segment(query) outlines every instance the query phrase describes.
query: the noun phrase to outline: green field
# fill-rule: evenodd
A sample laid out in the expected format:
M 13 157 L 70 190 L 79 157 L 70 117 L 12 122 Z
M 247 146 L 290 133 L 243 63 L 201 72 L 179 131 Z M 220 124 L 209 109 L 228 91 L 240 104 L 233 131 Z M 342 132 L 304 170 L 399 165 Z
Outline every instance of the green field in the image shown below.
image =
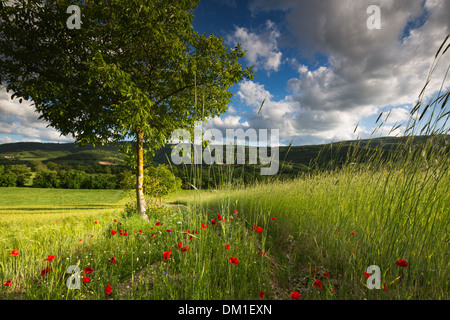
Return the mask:
M 265 291 L 264 299 L 291 299 L 291 292 L 298 292 L 304 300 L 363 299 L 397 300 L 410 299 L 449 299 L 449 245 L 450 223 L 448 205 L 450 201 L 450 178 L 448 170 L 436 172 L 405 169 L 356 170 L 351 168 L 311 175 L 289 182 L 274 181 L 248 187 L 230 186 L 221 190 L 200 191 L 185 190 L 157 199 L 147 199 L 150 206 L 148 222 L 124 206 L 131 198 L 119 190 L 72 190 L 17 188 L 1 188 L 0 193 L 0 280 L 12 280 L 12 286 L 1 286 L 0 299 L 194 299 L 259 299 L 260 292 Z M 89 282 L 81 282 L 79 290 L 68 290 L 67 283 L 70 275 L 65 272 L 70 265 L 79 265 L 81 279 L 89 276 Z M 381 289 L 368 289 L 365 273 L 372 264 L 381 269 Z M 88 266 L 99 272 L 93 275 L 82 272 Z M 104 290 L 108 284 L 114 289 L 108 296 Z M 401 259 L 409 264 L 402 267 L 395 263 Z M 168 259 L 164 260 L 163 252 L 173 251 Z M 230 262 L 232 256 L 240 261 L 235 265 Z M 17 257 L 9 254 L 15 249 L 19 250 Z M 53 261 L 44 260 L 50 255 L 56 255 Z M 47 266 L 52 270 L 41 276 Z M 128 235 L 118 235 L 121 229 Z M 115 256 L 117 263 L 109 262 Z

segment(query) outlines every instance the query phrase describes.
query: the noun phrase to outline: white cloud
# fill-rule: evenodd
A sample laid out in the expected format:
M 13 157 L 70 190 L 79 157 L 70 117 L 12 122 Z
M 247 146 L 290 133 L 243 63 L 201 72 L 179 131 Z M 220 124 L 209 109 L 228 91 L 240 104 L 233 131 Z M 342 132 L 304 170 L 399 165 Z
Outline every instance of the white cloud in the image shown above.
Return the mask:
M 282 53 L 278 48 L 277 40 L 281 35 L 273 21 L 267 20 L 265 30 L 258 34 L 250 31 L 246 28 L 236 26 L 233 34 L 228 37 L 227 41 L 234 45 L 241 43 L 243 50 L 247 52 L 245 57 L 250 64 L 255 66 L 255 70 L 262 68 L 267 71 L 278 71 L 282 61 Z
M 318 141 L 312 137 L 323 139 L 350 139 L 357 134 L 365 136 L 370 135 L 372 129 L 360 126 L 357 131 L 353 132 L 357 124 L 369 117 L 375 115 L 388 106 L 393 108 L 387 124 L 391 124 L 406 120 L 408 111 L 402 106 L 415 104 L 421 90 L 425 83 L 437 49 L 450 31 L 450 21 L 447 16 L 450 11 L 450 1 L 434 0 L 421 1 L 399 0 L 372 1 L 334 0 L 313 1 L 301 0 L 258 0 L 251 3 L 250 8 L 255 15 L 265 11 L 280 10 L 284 11 L 287 24 L 286 32 L 292 41 L 291 45 L 297 48 L 298 56 L 287 60 L 298 72 L 298 76 L 287 81 L 290 96 L 281 101 L 272 101 L 272 96 L 256 85 L 245 85 L 238 93 L 242 100 L 254 108 L 256 101 L 262 101 L 264 94 L 269 94 L 269 105 L 280 107 L 279 112 L 285 112 L 283 117 L 275 117 L 271 120 L 278 126 L 284 128 L 285 134 L 298 135 L 304 141 Z M 426 99 L 439 90 L 447 68 L 450 64 L 450 51 L 441 60 L 426 91 Z M 366 11 L 367 7 L 373 4 L 379 5 L 381 10 L 381 30 L 369 30 L 366 25 L 366 21 L 369 16 Z M 318 53 L 327 58 L 327 63 L 317 68 L 312 68 L 297 62 L 314 56 Z M 390 127 L 379 131 L 389 135 Z M 400 128 L 390 135 L 402 133 Z M 283 109 L 283 103 L 290 106 Z
M 59 132 L 52 128 L 47 127 L 48 123 L 42 120 L 38 119 L 39 114 L 35 112 L 34 108 L 30 102 L 23 100 L 21 104 L 18 99 L 11 100 L 11 93 L 7 93 L 3 87 L 0 91 L 0 134 L 2 135 L 0 138 L 0 143 L 8 143 L 20 141 L 33 141 L 40 142 L 44 141 L 59 142 L 73 142 L 74 138 L 61 136 Z M 22 136 L 21 140 L 16 140 L 11 138 L 10 135 L 15 135 Z

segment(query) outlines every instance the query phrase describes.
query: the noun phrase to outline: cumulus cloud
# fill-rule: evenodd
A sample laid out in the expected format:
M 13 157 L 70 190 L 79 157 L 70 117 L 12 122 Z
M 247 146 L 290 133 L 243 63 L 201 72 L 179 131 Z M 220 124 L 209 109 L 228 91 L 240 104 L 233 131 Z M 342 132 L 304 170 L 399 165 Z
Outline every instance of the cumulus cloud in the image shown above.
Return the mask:
M 21 104 L 18 99 L 11 100 L 11 93 L 7 93 L 5 88 L 0 89 L 0 143 L 8 143 L 21 141 L 34 142 L 50 141 L 53 142 L 73 142 L 74 138 L 61 136 L 59 132 L 52 128 L 47 127 L 48 123 L 38 119 L 39 114 L 35 112 L 34 108 L 29 101 L 23 100 Z M 11 136 L 22 136 L 19 140 L 11 138 Z
M 246 52 L 245 57 L 250 65 L 254 65 L 256 70 L 262 68 L 267 71 L 278 71 L 282 61 L 282 53 L 278 48 L 277 39 L 281 36 L 275 24 L 271 21 L 267 19 L 265 29 L 259 33 L 251 32 L 247 28 L 235 26 L 235 32 L 228 37 L 227 41 L 235 46 L 238 42 Z
M 331 0 L 316 1 L 298 0 L 260 0 L 251 2 L 249 7 L 255 15 L 268 11 L 279 10 L 284 11 L 290 38 L 294 40 L 291 45 L 297 49 L 298 59 L 293 58 L 289 61 L 299 75 L 287 81 L 290 96 L 279 102 L 269 100 L 269 106 L 278 104 L 283 117 L 275 117 L 271 120 L 278 126 L 283 128 L 286 135 L 297 135 L 304 137 L 326 139 L 343 139 L 352 138 L 356 134 L 368 136 L 372 129 L 361 126 L 354 134 L 355 126 L 368 117 L 375 115 L 390 105 L 393 109 L 386 123 L 393 123 L 406 120 L 408 111 L 406 107 L 414 104 L 426 80 L 436 52 L 450 30 L 450 21 L 447 14 L 450 10 L 450 2 L 442 0 L 413 1 L 409 0 L 362 1 L 344 0 L 337 1 Z M 447 68 L 450 64 L 450 54 L 446 54 L 440 62 L 427 89 L 425 98 L 430 97 L 439 90 Z M 381 8 L 381 30 L 369 30 L 366 23 L 370 15 L 366 11 L 369 6 L 375 4 Z M 249 105 L 254 106 L 252 99 L 262 100 L 263 94 L 256 91 L 250 95 L 248 91 L 250 85 L 243 86 L 238 94 Z M 312 68 L 297 62 L 317 55 L 326 56 L 327 62 L 317 68 Z M 260 122 L 255 119 L 252 125 Z

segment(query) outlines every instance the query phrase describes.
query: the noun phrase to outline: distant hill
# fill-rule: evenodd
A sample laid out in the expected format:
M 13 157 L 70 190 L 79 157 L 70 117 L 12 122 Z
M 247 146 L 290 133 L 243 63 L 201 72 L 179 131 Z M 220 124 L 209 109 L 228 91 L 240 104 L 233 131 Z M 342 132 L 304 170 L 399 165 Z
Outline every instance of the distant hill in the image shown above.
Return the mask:
M 80 148 L 74 143 L 47 143 L 25 142 L 0 144 L 0 164 L 4 164 L 27 163 L 34 160 L 40 161 L 44 163 L 50 161 L 61 164 L 63 163 L 71 165 L 92 165 L 101 162 L 118 165 L 124 165 L 124 157 L 117 146 L 97 146 L 87 145 Z M 326 162 L 333 157 L 344 157 L 356 145 L 373 149 L 378 148 L 386 151 L 387 153 L 396 148 L 397 144 L 402 143 L 403 138 L 399 137 L 374 138 L 374 139 L 346 141 L 332 144 L 284 147 L 279 147 L 279 160 L 288 163 L 309 166 L 310 162 L 317 157 L 320 152 L 322 161 Z M 153 159 L 153 164 L 167 164 L 171 154 L 172 149 L 170 145 L 166 145 L 163 149 L 157 150 Z M 420 142 L 426 137 L 414 137 L 414 143 Z M 245 151 L 248 160 L 248 146 Z M 447 140 L 450 141 L 450 135 Z

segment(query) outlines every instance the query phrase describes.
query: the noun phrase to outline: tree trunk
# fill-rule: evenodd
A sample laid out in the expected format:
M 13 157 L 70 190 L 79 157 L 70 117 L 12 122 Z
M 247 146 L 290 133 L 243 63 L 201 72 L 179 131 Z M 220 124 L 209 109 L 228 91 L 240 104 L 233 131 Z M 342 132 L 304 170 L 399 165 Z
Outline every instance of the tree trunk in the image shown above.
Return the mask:
M 136 186 L 137 204 L 138 210 L 141 214 L 143 218 L 147 219 L 146 208 L 146 204 L 143 190 L 144 176 L 144 170 L 143 147 L 143 141 L 144 135 L 143 131 L 138 129 L 136 133 L 137 141 L 137 159 Z

